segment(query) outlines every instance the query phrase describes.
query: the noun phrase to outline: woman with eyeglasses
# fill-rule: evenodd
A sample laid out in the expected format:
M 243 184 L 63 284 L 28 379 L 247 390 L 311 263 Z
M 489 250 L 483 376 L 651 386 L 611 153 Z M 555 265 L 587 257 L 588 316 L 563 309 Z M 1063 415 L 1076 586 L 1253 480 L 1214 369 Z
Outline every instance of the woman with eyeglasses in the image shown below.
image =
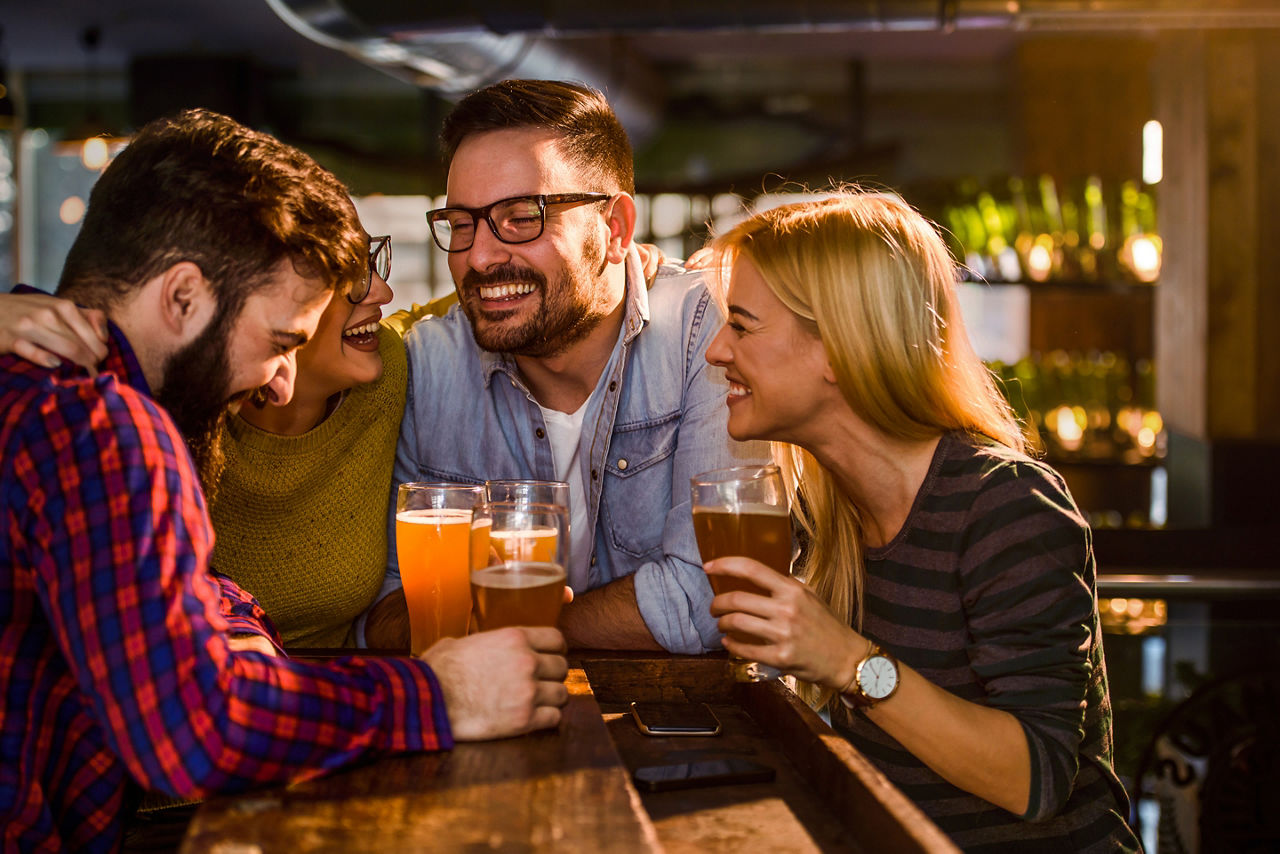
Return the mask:
M 385 518 L 394 454 L 406 394 L 407 366 L 402 336 L 415 321 L 429 314 L 442 314 L 454 300 L 448 297 L 384 319 L 381 308 L 390 301 L 391 238 L 371 237 L 369 274 L 343 297 L 336 294 L 320 318 L 314 337 L 297 352 L 297 372 L 293 398 L 283 407 L 256 393 L 228 421 L 223 441 L 227 464 L 211 500 L 210 510 L 217 538 L 212 565 L 255 596 L 276 625 L 287 647 L 354 647 L 353 623 L 373 602 L 385 573 L 386 537 Z

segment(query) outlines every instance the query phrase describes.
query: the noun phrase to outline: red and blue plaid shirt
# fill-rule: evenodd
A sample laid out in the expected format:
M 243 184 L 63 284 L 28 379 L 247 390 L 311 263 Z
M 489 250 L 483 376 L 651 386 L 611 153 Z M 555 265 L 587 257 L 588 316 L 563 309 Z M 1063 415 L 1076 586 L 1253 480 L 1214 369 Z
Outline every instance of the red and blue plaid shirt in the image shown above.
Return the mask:
M 228 631 L 275 635 L 254 601 L 226 579 L 215 579 L 207 567 L 214 536 L 192 461 L 170 416 L 155 402 L 124 334 L 113 325 L 108 358 L 97 378 L 69 365 L 52 371 L 10 356 L 0 356 L 0 697 L 0 836 L 5 851 L 112 851 L 120 844 L 126 814 L 141 788 L 181 797 L 198 797 L 262 784 L 309 779 L 356 759 L 381 753 L 449 748 L 453 744 L 439 686 L 427 665 L 411 658 L 348 658 L 322 667 L 227 648 Z

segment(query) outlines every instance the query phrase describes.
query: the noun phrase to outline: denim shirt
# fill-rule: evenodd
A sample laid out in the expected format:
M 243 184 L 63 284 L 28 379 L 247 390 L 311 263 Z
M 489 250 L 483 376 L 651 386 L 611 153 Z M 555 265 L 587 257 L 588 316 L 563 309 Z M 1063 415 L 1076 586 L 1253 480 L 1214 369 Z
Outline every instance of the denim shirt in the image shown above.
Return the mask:
M 727 434 L 727 384 L 722 370 L 708 365 L 703 355 L 724 320 L 700 275 L 665 265 L 647 290 L 635 251 L 628 254 L 623 328 L 584 415 L 581 452 L 582 481 L 589 489 L 587 513 L 594 530 L 588 588 L 593 589 L 632 574 L 640 614 L 655 639 L 670 652 L 699 653 L 720 647 L 720 634 L 708 610 L 712 593 L 699 559 L 691 518 L 690 477 L 708 469 L 758 462 L 768 457 L 766 445 L 733 441 Z M 556 479 L 550 442 L 541 412 L 511 356 L 480 350 L 464 313 L 456 305 L 442 318 L 423 318 L 406 336 L 410 373 L 407 403 L 397 450 L 388 523 L 388 543 L 394 543 L 395 487 L 403 481 L 444 481 L 476 484 L 495 478 Z M 385 592 L 400 584 L 395 548 L 391 547 Z

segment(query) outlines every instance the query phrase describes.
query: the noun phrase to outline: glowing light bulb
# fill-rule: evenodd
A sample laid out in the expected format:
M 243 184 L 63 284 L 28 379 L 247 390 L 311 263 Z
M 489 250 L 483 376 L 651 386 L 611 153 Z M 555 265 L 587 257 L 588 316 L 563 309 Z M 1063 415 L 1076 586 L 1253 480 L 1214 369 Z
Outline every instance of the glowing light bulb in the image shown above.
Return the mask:
M 109 153 L 107 142 L 102 137 L 92 137 L 84 141 L 81 154 L 81 161 L 86 169 L 95 170 L 101 169 L 108 163 Z

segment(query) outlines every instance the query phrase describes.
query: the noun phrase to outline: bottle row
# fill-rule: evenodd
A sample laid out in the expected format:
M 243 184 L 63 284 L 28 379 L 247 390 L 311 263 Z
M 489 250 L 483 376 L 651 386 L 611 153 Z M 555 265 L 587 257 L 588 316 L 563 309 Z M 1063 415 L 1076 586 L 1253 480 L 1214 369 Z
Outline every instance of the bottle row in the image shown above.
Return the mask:
M 1096 176 L 1060 184 L 1051 175 L 1031 179 L 1015 176 L 983 184 L 975 179 L 963 179 L 943 205 L 940 222 L 949 229 L 951 243 L 971 279 L 992 282 L 1142 283 L 1155 283 L 1160 273 L 1162 246 L 1158 233 L 1153 188 L 1135 181 L 1108 183 Z
M 994 361 L 989 365 L 1000 379 L 1006 397 L 1024 423 L 1038 447 L 1049 459 L 1097 461 L 1142 464 L 1164 457 L 1166 438 L 1162 417 L 1154 405 L 1154 367 L 1149 359 L 1130 360 L 1123 354 L 1110 351 L 1083 353 L 1056 350 L 1043 354 L 1036 353 L 1009 364 Z

